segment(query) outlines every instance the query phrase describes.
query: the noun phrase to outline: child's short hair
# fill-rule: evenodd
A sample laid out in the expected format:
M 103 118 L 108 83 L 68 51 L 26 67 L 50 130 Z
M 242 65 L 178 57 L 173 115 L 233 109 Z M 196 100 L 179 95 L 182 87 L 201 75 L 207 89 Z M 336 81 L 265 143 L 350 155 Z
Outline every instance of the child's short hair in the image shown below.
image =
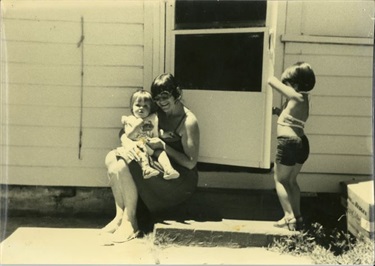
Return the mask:
M 151 114 L 156 112 L 156 106 L 152 98 L 151 93 L 147 91 L 142 88 L 143 89 L 139 89 L 132 94 L 130 98 L 130 109 L 132 114 L 134 115 L 133 110 L 133 106 L 136 100 L 140 99 L 146 102 L 149 102 L 150 104 L 151 109 L 150 110 L 150 114 Z
M 288 83 L 294 87 L 294 85 L 298 85 L 298 91 L 309 91 L 313 89 L 315 85 L 315 76 L 314 72 L 309 64 L 304 62 L 298 62 L 293 65 L 287 68 L 283 73 L 281 77 L 281 81 L 285 84 Z

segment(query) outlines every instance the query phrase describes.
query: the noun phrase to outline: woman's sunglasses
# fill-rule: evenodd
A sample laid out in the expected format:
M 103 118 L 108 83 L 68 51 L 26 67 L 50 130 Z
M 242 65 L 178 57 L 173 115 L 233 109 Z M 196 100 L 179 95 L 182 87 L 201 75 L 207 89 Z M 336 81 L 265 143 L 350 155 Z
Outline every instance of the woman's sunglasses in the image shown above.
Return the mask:
M 161 93 L 153 98 L 154 101 L 156 102 L 163 101 L 167 100 L 172 96 L 170 92 L 165 91 Z

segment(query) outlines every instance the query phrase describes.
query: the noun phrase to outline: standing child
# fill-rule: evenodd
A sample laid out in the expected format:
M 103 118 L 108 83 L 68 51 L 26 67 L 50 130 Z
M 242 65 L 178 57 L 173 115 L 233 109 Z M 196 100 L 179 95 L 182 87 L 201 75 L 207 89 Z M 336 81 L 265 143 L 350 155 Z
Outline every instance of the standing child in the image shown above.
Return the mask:
M 304 163 L 307 159 L 309 154 L 309 142 L 304 133 L 304 127 L 309 115 L 309 92 L 314 88 L 315 82 L 315 75 L 310 65 L 303 62 L 299 62 L 285 69 L 281 77 L 281 81 L 274 77 L 270 78 L 268 82 L 271 87 L 287 98 L 284 109 L 274 108 L 273 113 L 279 116 L 277 123 L 277 149 L 275 163 L 275 173 L 274 177 L 276 189 L 284 214 L 283 218 L 274 224 L 276 227 L 287 228 L 290 230 L 297 230 L 302 226 L 303 220 L 300 209 L 300 189 L 297 181 L 297 177 Z
M 137 161 L 142 168 L 143 176 L 146 179 L 156 176 L 161 172 L 151 167 L 149 161 L 149 156 L 156 157 L 159 164 L 164 172 L 163 178 L 167 180 L 171 179 L 175 179 L 179 177 L 179 173 L 173 168 L 165 151 L 163 150 L 152 150 L 147 144 L 148 138 L 158 137 L 158 118 L 154 110 L 154 106 L 151 94 L 141 88 L 132 94 L 130 101 L 131 113 L 133 114 L 129 116 L 122 116 L 121 122 L 124 126 L 125 137 L 136 142 L 139 152 L 137 153 L 139 158 Z M 121 139 L 124 144 L 127 141 L 123 136 Z

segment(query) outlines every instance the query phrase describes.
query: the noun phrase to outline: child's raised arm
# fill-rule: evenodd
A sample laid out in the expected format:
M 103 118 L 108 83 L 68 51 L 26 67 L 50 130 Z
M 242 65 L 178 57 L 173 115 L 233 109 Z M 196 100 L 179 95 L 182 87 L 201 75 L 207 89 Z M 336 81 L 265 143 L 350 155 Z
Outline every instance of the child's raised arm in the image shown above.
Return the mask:
M 275 77 L 271 77 L 268 81 L 268 83 L 271 87 L 279 92 L 285 96 L 289 99 L 294 99 L 300 102 L 304 102 L 303 95 L 297 92 L 293 87 L 283 84 L 280 80 Z
M 137 118 L 133 116 L 122 116 L 121 121 L 124 126 L 125 134 L 128 138 L 132 139 L 136 133 L 143 124 L 143 120 L 141 118 Z

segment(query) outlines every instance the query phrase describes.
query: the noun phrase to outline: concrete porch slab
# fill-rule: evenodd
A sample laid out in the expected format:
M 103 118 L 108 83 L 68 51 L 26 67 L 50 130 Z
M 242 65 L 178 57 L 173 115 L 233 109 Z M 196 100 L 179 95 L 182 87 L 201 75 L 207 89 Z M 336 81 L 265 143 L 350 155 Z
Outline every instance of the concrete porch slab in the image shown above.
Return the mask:
M 266 247 L 274 241 L 272 240 L 285 236 L 290 236 L 297 233 L 285 229 L 274 227 L 273 222 L 267 221 L 255 221 L 233 220 L 225 219 L 221 221 L 210 221 L 206 222 L 190 221 L 179 222 L 175 221 L 165 221 L 161 223 L 157 223 L 154 228 L 155 241 L 156 243 L 165 244 L 171 243 L 179 245 L 190 246 L 195 246 L 212 247 L 216 246 L 231 247 Z
M 31 227 L 17 226 L 5 240 L 0 243 L 0 265 L 20 264 L 27 265 L 54 265 L 61 264 L 66 265 L 70 264 L 103 265 L 176 265 L 180 264 L 187 265 L 314 265 L 313 261 L 308 256 L 298 257 L 287 254 L 280 254 L 260 247 L 248 248 L 180 246 L 176 245 L 159 246 L 153 244 L 151 235 L 123 243 L 106 246 L 101 245 L 98 228 L 91 228 L 95 221 L 90 220 L 48 219 L 48 226 L 54 227 Z M 22 217 L 22 221 L 11 220 L 12 224 L 44 224 L 45 218 L 38 218 Z M 79 228 L 71 228 L 77 224 Z
M 106 237 L 99 235 L 100 230 L 91 228 L 52 228 L 30 227 L 19 227 L 6 239 L 0 245 L 0 264 L 34 264 L 36 265 L 45 264 L 128 264 L 132 265 L 139 264 L 156 264 L 156 259 L 152 251 L 152 246 L 147 239 L 136 239 L 132 241 L 109 246 L 102 245 Z

